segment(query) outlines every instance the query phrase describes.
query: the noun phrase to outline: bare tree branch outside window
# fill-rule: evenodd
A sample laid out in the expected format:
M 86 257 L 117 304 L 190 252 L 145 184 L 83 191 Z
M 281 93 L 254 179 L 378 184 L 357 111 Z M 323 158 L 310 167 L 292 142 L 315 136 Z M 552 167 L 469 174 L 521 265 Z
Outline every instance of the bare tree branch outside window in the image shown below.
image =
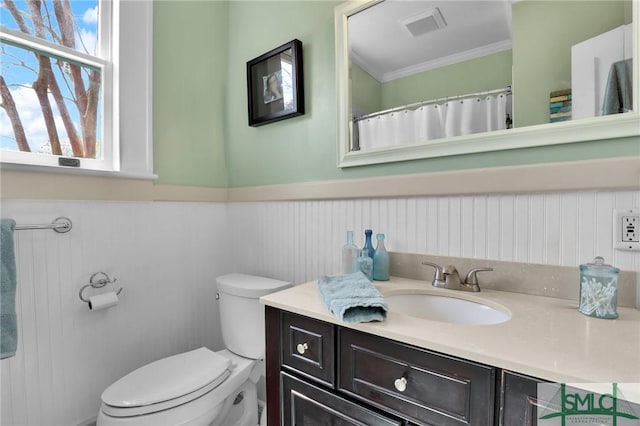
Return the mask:
M 1 99 L 0 120 L 0 132 L 0 148 L 17 150 L 25 152 L 37 152 L 88 158 L 95 158 L 100 155 L 98 138 L 101 132 L 100 103 L 102 84 L 101 70 L 72 60 L 64 61 L 64 54 L 50 55 L 16 43 L 3 43 L 0 53 L 0 67 L 1 71 L 0 88 Z M 0 7 L 0 21 L 5 27 L 69 48 L 94 56 L 97 37 L 98 0 L 2 0 Z

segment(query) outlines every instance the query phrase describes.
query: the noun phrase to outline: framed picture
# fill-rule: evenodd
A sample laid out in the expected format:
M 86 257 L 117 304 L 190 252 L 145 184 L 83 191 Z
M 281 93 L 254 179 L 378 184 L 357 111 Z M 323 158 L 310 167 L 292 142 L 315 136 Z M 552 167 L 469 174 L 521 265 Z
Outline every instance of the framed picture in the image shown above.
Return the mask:
M 247 63 L 248 111 L 248 124 L 255 127 L 292 117 L 304 114 L 304 96 L 302 62 L 302 44 L 299 40 L 295 39 L 252 60 Z

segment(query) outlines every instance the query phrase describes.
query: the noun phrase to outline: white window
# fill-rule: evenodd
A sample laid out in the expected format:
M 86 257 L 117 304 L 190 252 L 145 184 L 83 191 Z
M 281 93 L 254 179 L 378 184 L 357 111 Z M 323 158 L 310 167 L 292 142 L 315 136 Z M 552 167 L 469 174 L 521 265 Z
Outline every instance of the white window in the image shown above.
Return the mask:
M 150 177 L 151 169 L 151 2 L 104 0 L 78 0 L 62 1 L 42 0 L 3 0 L 0 7 L 1 39 L 0 59 L 2 107 L 0 111 L 0 152 L 3 165 L 15 164 L 123 172 Z

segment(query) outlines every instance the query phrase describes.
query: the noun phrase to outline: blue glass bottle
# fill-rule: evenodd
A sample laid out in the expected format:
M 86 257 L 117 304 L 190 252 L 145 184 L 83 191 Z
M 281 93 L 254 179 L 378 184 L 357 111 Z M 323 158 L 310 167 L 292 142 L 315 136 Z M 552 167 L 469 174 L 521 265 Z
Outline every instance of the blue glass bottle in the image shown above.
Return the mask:
M 357 262 L 359 270 L 363 272 L 367 278 L 371 281 L 373 280 L 373 262 L 372 258 L 368 256 L 365 250 L 363 249 L 360 254 L 360 257 L 358 257 Z
M 373 259 L 373 257 L 375 250 L 372 244 L 372 230 L 370 229 L 366 229 L 365 232 L 365 243 L 362 250 L 365 251 L 366 255 L 367 256 Z
M 354 244 L 353 239 L 353 231 L 347 231 L 347 243 L 342 249 L 342 274 L 348 274 L 353 273 L 358 271 L 357 260 L 360 251 L 358 247 Z
M 390 279 L 389 272 L 389 255 L 385 248 L 384 239 L 385 238 L 384 234 L 376 234 L 377 242 L 377 246 L 373 258 L 373 279 L 379 281 L 386 281 Z

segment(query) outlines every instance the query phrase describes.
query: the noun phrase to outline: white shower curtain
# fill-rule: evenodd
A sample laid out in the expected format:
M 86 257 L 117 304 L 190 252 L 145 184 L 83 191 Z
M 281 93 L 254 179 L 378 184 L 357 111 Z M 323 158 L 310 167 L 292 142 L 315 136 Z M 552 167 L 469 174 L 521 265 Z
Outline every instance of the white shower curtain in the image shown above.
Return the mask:
M 413 116 L 412 130 L 414 143 L 429 140 L 438 139 L 443 137 L 442 119 L 441 115 L 442 111 L 442 106 L 435 104 L 422 106 L 412 112 Z
M 359 145 L 361 150 L 367 150 L 421 142 L 447 137 L 452 137 L 490 131 L 505 129 L 507 98 L 505 94 L 489 95 L 483 98 L 477 97 L 449 101 L 441 105 L 435 104 L 424 105 L 414 110 L 402 110 L 363 119 L 357 122 L 359 134 Z
M 365 150 L 386 147 L 396 145 L 395 140 L 394 131 L 396 127 L 395 120 L 396 122 L 395 116 L 391 114 L 384 114 L 358 121 L 359 141 L 360 150 Z

